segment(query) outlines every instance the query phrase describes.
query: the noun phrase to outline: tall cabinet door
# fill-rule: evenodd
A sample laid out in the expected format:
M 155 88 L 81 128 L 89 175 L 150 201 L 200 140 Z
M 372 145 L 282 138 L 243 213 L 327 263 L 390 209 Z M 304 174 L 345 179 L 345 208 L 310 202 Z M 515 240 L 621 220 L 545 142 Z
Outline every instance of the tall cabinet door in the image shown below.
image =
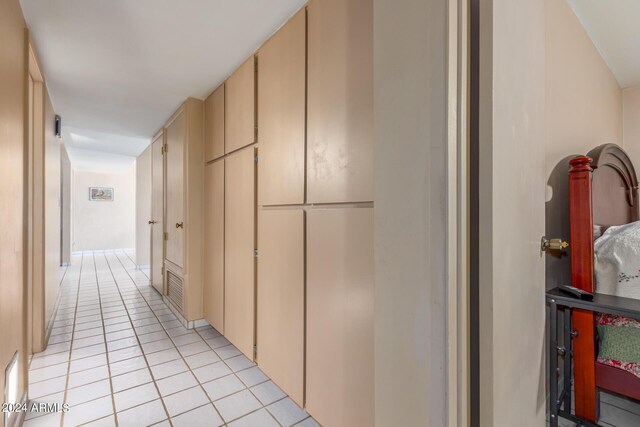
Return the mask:
M 261 210 L 259 216 L 259 252 L 258 265 L 257 310 L 258 320 L 257 325 L 258 363 L 262 370 L 300 406 L 304 406 L 304 297 L 305 293 L 304 278 L 304 212 L 301 208 L 290 210 Z
M 163 149 L 164 137 L 162 133 L 152 142 L 152 197 L 151 216 L 153 221 L 151 235 L 151 284 L 163 295 L 163 275 L 164 253 L 164 166 Z
M 179 267 L 183 268 L 184 258 L 184 196 L 185 192 L 184 181 L 184 150 L 186 127 L 186 114 L 183 109 L 166 128 L 166 142 L 167 146 L 166 155 L 166 213 L 168 240 L 166 246 L 166 259 Z
M 363 202 L 373 200 L 373 0 L 311 0 L 308 5 L 308 96 L 307 147 L 307 203 Z
M 255 179 L 255 147 L 249 147 L 229 156 L 225 160 L 225 337 L 229 340 L 250 359 L 254 359 L 253 353 L 255 326 Z
M 224 334 L 224 219 L 225 209 L 224 158 L 205 166 L 205 208 L 204 231 L 204 268 L 203 305 L 204 317 L 215 329 Z
M 374 339 L 373 226 L 373 208 L 334 208 L 330 209 L 312 209 L 307 214 L 307 298 L 306 407 L 310 414 L 322 425 L 339 427 L 374 426 L 374 366 L 373 353 Z
M 255 58 L 252 56 L 231 75 L 225 84 L 225 140 L 224 142 L 226 154 L 246 146 L 255 142 L 256 129 L 255 114 Z
M 300 11 L 261 48 L 258 57 L 259 64 L 258 83 L 258 127 L 260 131 L 259 205 L 303 204 L 304 198 L 305 137 L 306 67 L 306 9 Z

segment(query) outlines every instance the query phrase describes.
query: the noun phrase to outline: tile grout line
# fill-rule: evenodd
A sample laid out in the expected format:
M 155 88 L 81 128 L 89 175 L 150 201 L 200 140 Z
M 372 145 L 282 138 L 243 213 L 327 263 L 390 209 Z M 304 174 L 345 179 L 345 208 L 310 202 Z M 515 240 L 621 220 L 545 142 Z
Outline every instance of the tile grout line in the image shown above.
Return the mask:
M 78 283 L 76 292 L 75 305 L 73 328 L 71 334 L 71 342 L 69 352 L 69 356 L 65 386 L 63 397 L 63 403 L 66 403 L 70 374 L 70 366 L 72 361 L 71 356 L 72 349 L 73 345 L 73 339 L 75 332 L 75 319 L 77 315 L 78 303 L 79 305 L 80 286 L 82 278 L 82 271 L 83 267 L 84 255 L 81 255 L 80 260 L 80 265 L 78 275 Z M 63 412 L 60 419 L 60 427 L 64 427 L 64 421 L 65 413 Z
M 192 371 L 190 366 L 187 362 L 185 357 L 179 350 L 177 345 L 171 336 L 167 332 L 167 330 L 164 325 L 160 320 L 152 309 L 152 313 L 153 312 L 156 319 L 159 323 L 171 341 L 174 346 L 175 350 L 177 351 L 180 356 L 180 358 L 183 362 L 189 371 L 193 376 L 198 384 L 198 385 L 211 404 L 223 423 L 222 425 L 227 426 L 226 422 L 211 399 L 198 378 Z M 136 280 L 132 278 L 129 272 L 124 265 L 116 253 L 115 255 L 122 267 L 129 276 L 133 282 L 137 290 L 138 288 Z M 151 307 L 147 299 L 144 294 L 140 293 L 147 306 L 151 309 Z M 160 397 L 164 405 L 164 400 L 162 395 L 159 389 L 158 390 Z M 176 417 L 190 411 L 186 411 L 175 415 Z M 167 410 L 171 425 L 173 425 L 173 422 L 171 420 L 172 417 L 169 415 Z M 152 376 L 154 379 L 154 384 L 156 381 L 152 371 Z M 193 388 L 198 386 L 187 388 L 186 390 Z M 207 404 L 198 407 L 198 408 L 204 406 Z M 192 408 L 192 409 L 198 409 L 196 408 Z M 141 348 L 142 350 L 142 345 Z M 144 354 L 144 349 L 143 352 Z M 157 388 L 157 383 L 156 386 Z
M 110 273 L 114 280 L 116 288 L 125 307 L 126 312 L 130 322 L 143 357 L 145 361 L 146 366 L 149 371 L 151 376 L 154 380 L 153 382 L 166 415 L 171 427 L 173 424 L 171 421 L 168 410 L 163 400 L 159 389 L 156 383 L 147 358 L 146 354 L 143 349 L 142 344 L 139 339 L 139 337 L 130 315 L 128 306 L 123 297 L 119 285 L 107 256 L 107 254 L 103 254 Z M 136 292 L 140 293 L 134 281 L 133 283 L 136 288 Z M 145 404 L 151 402 L 143 402 Z M 126 408 L 131 410 L 133 408 Z M 117 419 L 117 412 L 116 417 Z
M 101 292 L 100 287 L 100 283 L 97 272 L 97 266 L 95 252 L 93 254 L 94 271 L 96 279 L 96 286 L 98 294 L 98 298 L 100 306 L 100 314 L 102 323 L 103 335 L 102 335 L 105 348 L 105 355 L 107 363 L 107 367 L 109 378 L 109 385 L 111 393 L 111 399 L 113 411 L 113 415 L 116 427 L 119 425 L 116 409 L 115 402 L 115 391 L 114 391 L 110 365 L 109 352 L 104 321 Z
M 282 425 L 275 417 L 267 407 L 267 405 L 263 405 L 259 398 L 255 394 L 250 388 L 263 384 L 267 382 L 272 381 L 266 374 L 267 380 L 257 383 L 251 386 L 247 386 L 239 377 L 238 379 L 246 386 L 245 389 L 232 393 L 226 396 L 220 398 L 219 400 L 229 397 L 247 390 L 260 403 L 261 407 L 256 409 L 237 418 L 228 422 L 234 422 L 239 420 L 260 410 L 261 409 L 265 409 L 268 415 L 275 420 L 277 424 Z M 210 397 L 202 385 L 202 383 L 198 377 L 194 373 L 190 366 L 187 362 L 186 359 L 178 349 L 178 346 L 173 339 L 173 337 L 169 336 L 188 369 L 188 370 L 194 377 L 215 409 L 218 413 L 225 426 L 229 425 L 219 412 L 214 402 Z M 257 366 L 256 362 L 250 361 L 253 365 L 247 368 L 238 371 L 234 371 L 232 367 L 228 365 L 224 359 L 218 355 L 216 351 L 208 344 L 204 338 L 200 333 L 197 328 L 193 328 L 193 330 L 205 343 L 220 359 L 220 360 L 230 371 L 230 373 L 224 376 L 216 378 L 210 381 L 214 381 L 228 376 L 235 375 L 237 378 L 237 372 L 239 372 L 250 369 Z M 137 282 L 131 276 L 119 257 L 118 257 L 116 252 L 116 257 L 119 261 L 125 271 L 133 281 L 137 289 Z M 270 403 L 269 405 L 279 402 L 289 397 L 285 392 L 285 396 L 275 401 Z M 158 320 L 166 333 L 167 330 L 162 322 L 158 318 Z M 144 295 L 141 293 L 145 302 L 149 303 L 148 302 Z M 197 409 L 201 407 L 207 404 L 191 409 L 192 410 Z M 176 416 L 189 412 L 188 410 L 183 413 L 177 414 Z M 308 416 L 299 422 L 301 422 L 305 420 L 310 417 Z M 243 353 L 239 353 L 244 357 L 246 357 Z M 211 364 L 217 363 L 216 361 Z M 202 366 L 208 366 L 207 364 Z M 220 334 L 222 338 L 223 336 Z M 175 392 L 177 393 L 181 391 Z M 303 408 L 300 409 L 304 410 Z

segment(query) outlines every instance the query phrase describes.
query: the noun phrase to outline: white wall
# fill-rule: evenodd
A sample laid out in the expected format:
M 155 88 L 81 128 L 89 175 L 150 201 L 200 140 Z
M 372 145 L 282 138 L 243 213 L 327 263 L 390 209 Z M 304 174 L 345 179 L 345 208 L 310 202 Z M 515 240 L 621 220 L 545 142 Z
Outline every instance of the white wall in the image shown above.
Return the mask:
M 576 155 L 588 153 L 592 148 L 605 143 L 623 144 L 623 113 L 622 92 L 614 76 L 608 67 L 570 6 L 565 0 L 546 0 L 545 46 L 546 50 L 546 140 L 545 144 L 547 185 L 546 218 L 545 232 L 547 236 L 569 239 L 568 184 L 568 160 Z M 546 257 L 546 289 L 571 282 L 570 257 L 549 253 Z
M 97 173 L 85 171 L 74 171 L 73 232 L 74 237 L 73 252 L 79 251 L 130 248 L 134 248 L 136 231 L 135 221 L 136 201 L 136 165 L 134 160 L 131 165 L 126 171 L 118 173 Z M 114 187 L 114 202 L 100 201 L 89 202 L 89 187 Z
M 136 159 L 136 191 L 137 195 L 136 200 L 136 262 L 138 266 L 150 266 L 151 237 L 151 226 L 147 223 L 151 218 L 152 175 L 151 177 L 152 157 L 151 145 Z
M 456 405 L 447 392 L 447 262 L 446 258 L 447 196 L 447 1 L 421 0 L 404 1 L 400 6 L 396 0 L 374 0 L 375 220 L 375 417 L 377 426 L 446 426 L 448 404 Z
M 623 130 L 624 148 L 631 158 L 636 169 L 636 173 L 640 174 L 640 87 L 627 89 L 623 91 Z

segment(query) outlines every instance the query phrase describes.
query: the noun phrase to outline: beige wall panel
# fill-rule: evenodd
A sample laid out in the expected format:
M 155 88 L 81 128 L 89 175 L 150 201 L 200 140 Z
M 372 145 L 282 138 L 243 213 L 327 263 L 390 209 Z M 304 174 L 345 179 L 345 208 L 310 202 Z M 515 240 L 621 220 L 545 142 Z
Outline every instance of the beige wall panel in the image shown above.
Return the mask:
M 204 266 L 203 305 L 204 317 L 215 329 L 224 334 L 224 219 L 225 208 L 224 159 L 218 161 L 205 166 L 205 197 L 204 220 Z
M 225 336 L 249 358 L 253 359 L 255 306 L 254 300 L 255 292 L 255 259 L 254 255 L 255 243 L 255 148 L 249 147 L 230 156 L 225 159 L 225 320 L 224 324 Z
M 24 328 L 26 321 L 23 294 L 24 286 L 23 253 L 23 244 L 25 219 L 24 200 L 24 172 L 25 120 L 27 84 L 25 25 L 18 0 L 10 0 L 0 2 L 0 66 L 0 139 L 0 197 L 0 243 L 0 293 L 0 343 L 0 384 L 5 384 L 5 368 L 11 360 L 15 352 L 21 349 L 19 361 L 21 371 L 19 396 L 21 397 L 27 383 L 26 335 Z M 0 417 L 0 425 L 2 425 L 4 417 Z M 11 422 L 16 418 L 14 413 Z
M 44 248 L 45 260 L 44 269 L 44 328 L 46 336 L 46 330 L 52 326 L 52 318 L 60 287 L 61 226 L 61 206 L 60 202 L 61 186 L 61 140 L 55 136 L 55 113 L 45 84 L 44 91 L 44 153 L 45 157 L 44 168 L 44 232 Z
M 152 143 L 152 188 L 151 219 L 156 222 L 151 227 L 151 284 L 162 294 L 164 294 L 163 287 L 164 241 L 164 157 L 162 153 L 162 148 L 164 141 L 164 135 L 162 132 Z
M 259 205 L 304 204 L 305 131 L 306 72 L 306 10 L 302 9 L 264 45 L 259 51 L 258 96 L 258 119 L 259 137 L 261 142 L 259 176 Z
M 225 86 L 223 82 L 205 101 L 205 162 L 213 160 L 225 154 L 224 145 L 225 132 L 224 128 L 225 124 L 224 122 L 225 116 L 224 110 L 225 106 Z
M 373 0 L 310 0 L 308 7 L 308 94 L 307 145 L 307 199 L 308 203 L 373 201 Z
M 374 426 L 373 302 L 374 298 L 373 267 L 373 208 L 337 208 L 333 209 L 311 210 L 307 213 L 307 303 L 306 406 L 308 411 L 320 424 L 333 427 Z
M 166 158 L 166 214 L 168 238 L 166 245 L 166 258 L 178 266 L 182 267 L 184 262 L 184 228 L 177 228 L 175 224 L 184 223 L 184 149 L 186 130 L 186 113 L 183 109 L 165 129 L 167 149 Z
M 258 263 L 257 304 L 257 360 L 261 369 L 300 406 L 304 406 L 304 332 L 305 328 L 304 309 L 304 210 L 264 210 L 259 212 L 258 241 L 259 254 Z
M 229 153 L 243 147 L 255 142 L 255 72 L 254 57 L 252 56 L 237 70 L 230 76 L 225 85 L 225 153 Z

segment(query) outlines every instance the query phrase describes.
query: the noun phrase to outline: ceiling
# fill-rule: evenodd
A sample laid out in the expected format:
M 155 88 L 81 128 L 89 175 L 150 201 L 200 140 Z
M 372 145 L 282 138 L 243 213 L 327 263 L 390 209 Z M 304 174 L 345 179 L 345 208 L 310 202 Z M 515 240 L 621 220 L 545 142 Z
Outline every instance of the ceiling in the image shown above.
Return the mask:
M 620 86 L 624 89 L 640 85 L 640 1 L 636 0 L 567 0 L 576 14 L 598 50 L 616 78 Z
M 130 157 L 129 164 L 148 144 L 150 139 L 186 97 L 204 98 L 258 48 L 260 44 L 304 4 L 303 0 L 20 0 L 56 112 L 62 117 L 63 135 L 75 168 L 81 163 L 90 168 L 97 162 L 121 164 L 120 160 L 111 159 L 111 155 Z M 94 153 L 106 153 L 102 158 Z

